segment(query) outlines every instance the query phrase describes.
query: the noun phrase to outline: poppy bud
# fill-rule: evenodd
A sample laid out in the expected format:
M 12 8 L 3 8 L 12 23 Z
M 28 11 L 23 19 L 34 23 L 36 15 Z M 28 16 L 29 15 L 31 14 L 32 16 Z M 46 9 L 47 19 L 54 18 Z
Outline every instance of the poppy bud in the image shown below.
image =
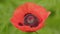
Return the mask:
M 27 32 L 34 32 L 40 29 L 44 26 L 44 22 L 47 18 L 49 16 L 50 12 L 47 12 L 45 8 L 41 6 L 39 6 L 33 3 L 26 3 L 20 6 L 15 10 L 13 15 L 11 19 L 12 24 L 17 28 L 20 30 Z

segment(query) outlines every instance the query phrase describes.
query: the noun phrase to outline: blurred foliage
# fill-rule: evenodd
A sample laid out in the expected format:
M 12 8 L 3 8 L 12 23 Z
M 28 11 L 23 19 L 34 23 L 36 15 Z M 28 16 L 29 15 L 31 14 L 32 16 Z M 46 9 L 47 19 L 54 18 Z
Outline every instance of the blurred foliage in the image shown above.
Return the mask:
M 38 31 L 36 31 L 40 34 L 60 34 L 60 0 L 0 0 L 0 34 L 37 34 L 35 32 L 33 33 L 29 33 L 23 32 L 15 28 L 10 22 L 10 17 L 12 16 L 13 12 L 18 6 L 27 2 L 31 2 L 35 3 L 44 7 L 48 10 L 51 11 L 51 14 L 45 22 L 46 23 L 45 27 Z

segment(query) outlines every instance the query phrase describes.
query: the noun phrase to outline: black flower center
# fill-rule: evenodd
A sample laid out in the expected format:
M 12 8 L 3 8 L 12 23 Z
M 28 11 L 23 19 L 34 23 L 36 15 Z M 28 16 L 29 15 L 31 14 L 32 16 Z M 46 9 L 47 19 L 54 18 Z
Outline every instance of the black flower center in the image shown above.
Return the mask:
M 26 14 L 24 17 L 24 24 L 31 27 L 34 27 L 38 26 L 39 22 L 37 17 L 29 13 L 30 14 Z

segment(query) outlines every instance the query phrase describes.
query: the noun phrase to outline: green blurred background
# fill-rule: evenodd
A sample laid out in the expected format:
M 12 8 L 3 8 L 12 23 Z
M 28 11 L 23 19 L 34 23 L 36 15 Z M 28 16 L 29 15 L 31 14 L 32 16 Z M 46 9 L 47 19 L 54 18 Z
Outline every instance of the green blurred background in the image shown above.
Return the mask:
M 10 18 L 12 15 L 14 10 L 20 5 L 25 3 L 26 2 L 31 2 L 35 3 L 44 7 L 48 10 L 51 11 L 51 14 L 45 22 L 46 26 L 45 24 L 45 27 L 40 30 L 36 31 L 38 32 L 38 34 L 60 34 L 60 0 L 0 0 L 0 34 L 37 34 L 35 33 L 36 32 L 32 33 L 23 32 L 14 27 L 10 22 Z

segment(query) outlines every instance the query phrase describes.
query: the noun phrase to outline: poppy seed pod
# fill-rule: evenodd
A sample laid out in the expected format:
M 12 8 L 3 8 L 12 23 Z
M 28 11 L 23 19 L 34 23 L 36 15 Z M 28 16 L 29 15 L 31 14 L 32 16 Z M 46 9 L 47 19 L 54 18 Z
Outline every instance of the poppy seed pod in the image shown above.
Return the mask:
M 47 12 L 45 8 L 41 6 L 39 6 L 33 3 L 26 3 L 20 6 L 15 10 L 13 15 L 11 19 L 12 24 L 17 28 L 20 30 L 27 32 L 34 32 L 40 29 L 44 26 L 44 22 L 47 18 L 49 16 L 50 12 Z

